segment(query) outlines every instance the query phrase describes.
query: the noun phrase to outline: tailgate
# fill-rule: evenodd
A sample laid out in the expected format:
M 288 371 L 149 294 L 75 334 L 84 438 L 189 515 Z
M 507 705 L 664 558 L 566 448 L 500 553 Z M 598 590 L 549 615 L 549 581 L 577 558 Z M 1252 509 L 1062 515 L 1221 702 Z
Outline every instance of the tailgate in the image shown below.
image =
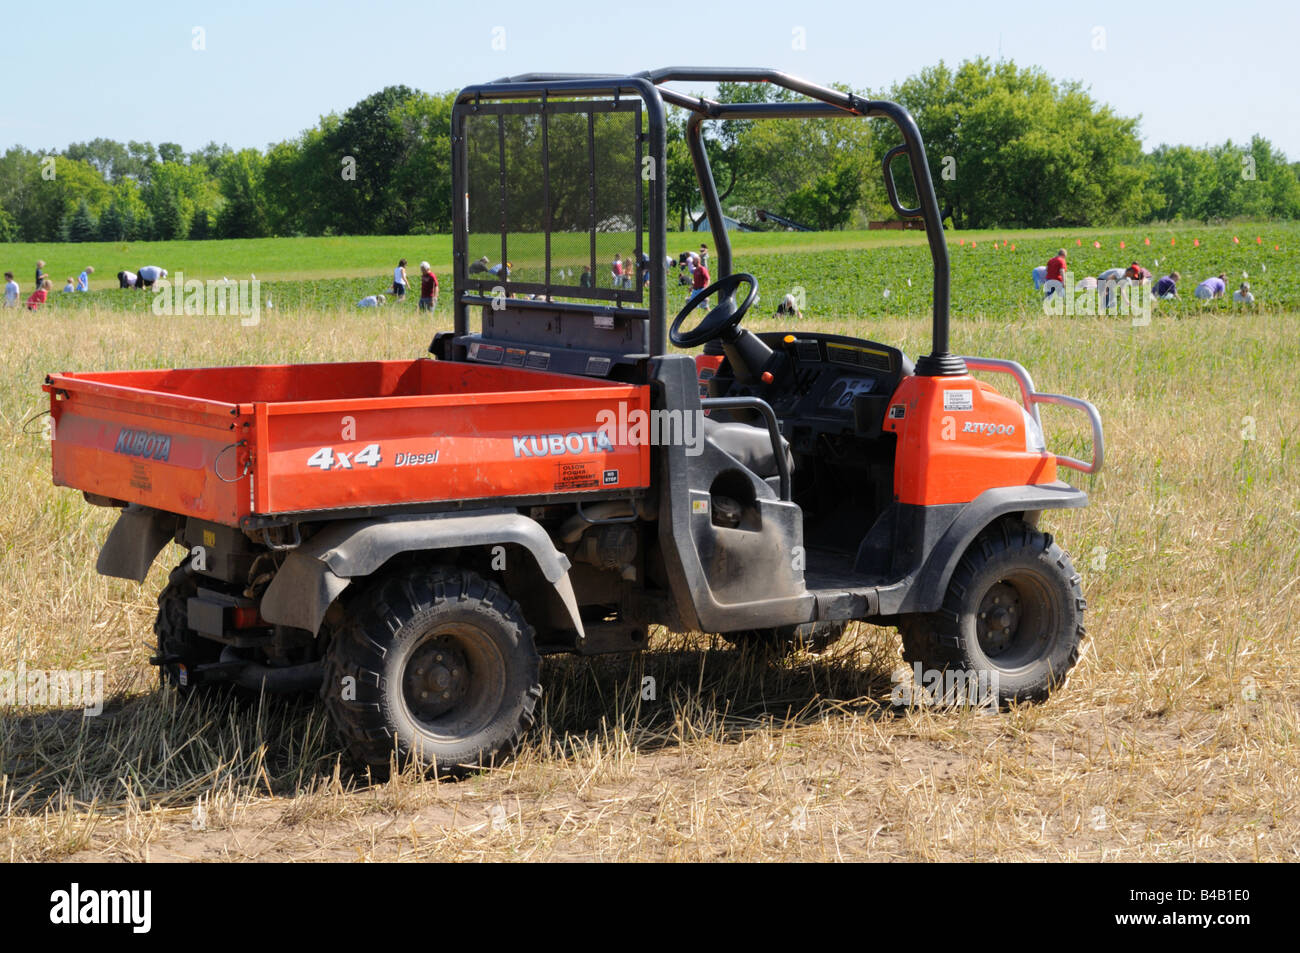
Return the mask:
M 233 404 L 51 373 L 44 388 L 50 394 L 53 422 L 52 458 L 54 483 L 98 495 L 234 526 L 250 510 L 250 480 L 244 473 L 249 448 L 238 445 L 244 422 Z

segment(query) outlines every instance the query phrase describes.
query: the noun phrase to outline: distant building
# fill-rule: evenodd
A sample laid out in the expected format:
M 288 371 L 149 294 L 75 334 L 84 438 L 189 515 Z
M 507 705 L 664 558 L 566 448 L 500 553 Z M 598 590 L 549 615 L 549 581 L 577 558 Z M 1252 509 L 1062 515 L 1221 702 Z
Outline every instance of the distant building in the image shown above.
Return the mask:
M 726 231 L 757 231 L 754 227 L 724 214 L 722 218 Z M 706 231 L 710 229 L 709 222 L 702 209 L 694 209 L 691 214 L 692 221 L 698 217 L 699 220 L 692 230 L 697 231 Z

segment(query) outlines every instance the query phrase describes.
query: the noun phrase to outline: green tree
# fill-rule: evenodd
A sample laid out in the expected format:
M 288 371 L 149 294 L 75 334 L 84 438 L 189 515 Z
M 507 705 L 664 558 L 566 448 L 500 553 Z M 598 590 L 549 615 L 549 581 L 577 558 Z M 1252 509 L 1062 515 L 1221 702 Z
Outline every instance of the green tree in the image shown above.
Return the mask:
M 927 159 L 939 199 L 958 227 L 1029 226 L 1043 227 L 1111 223 L 1146 217 L 1153 202 L 1145 186 L 1137 119 L 1122 117 L 1092 99 L 1077 82 L 1056 83 L 1040 69 L 979 58 L 951 71 L 942 63 L 894 86 L 889 95 L 913 112 L 926 145 Z M 893 129 L 878 141 L 878 155 L 901 140 Z M 900 197 L 912 205 L 916 196 L 909 182 L 900 175 Z
M 76 209 L 70 217 L 66 230 L 66 240 L 73 242 L 84 242 L 93 241 L 96 237 L 96 222 L 85 199 L 79 199 Z
M 262 173 L 267 160 L 255 149 L 245 149 L 227 156 L 221 163 L 219 173 L 220 189 L 224 202 L 217 215 L 216 232 L 221 238 L 249 238 L 265 236 L 269 233 L 262 201 Z

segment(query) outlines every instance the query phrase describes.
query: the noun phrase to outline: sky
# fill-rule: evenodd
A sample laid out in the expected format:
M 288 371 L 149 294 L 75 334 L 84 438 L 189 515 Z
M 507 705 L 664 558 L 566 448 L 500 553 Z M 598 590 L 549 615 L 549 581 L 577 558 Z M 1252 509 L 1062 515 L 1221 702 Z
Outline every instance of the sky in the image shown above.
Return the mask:
M 44 150 L 98 137 L 180 143 L 188 152 L 210 141 L 257 149 L 291 137 L 385 86 L 401 84 L 435 93 L 522 72 L 631 72 L 671 65 L 775 67 L 822 84 L 840 82 L 877 92 L 942 59 L 950 65 L 979 56 L 1041 66 L 1056 80 L 1077 79 L 1122 116 L 1140 116 L 1144 145 L 1243 142 L 1260 132 L 1293 161 L 1300 160 L 1300 118 L 1295 45 L 1300 32 L 1300 5 L 1292 2 L 1069 3 L 1022 2 L 892 3 L 697 0 L 691 4 L 493 0 L 427 3 L 360 0 L 103 3 L 63 0 L 59 4 L 11 3 L 0 22 L 0 151 L 16 144 Z

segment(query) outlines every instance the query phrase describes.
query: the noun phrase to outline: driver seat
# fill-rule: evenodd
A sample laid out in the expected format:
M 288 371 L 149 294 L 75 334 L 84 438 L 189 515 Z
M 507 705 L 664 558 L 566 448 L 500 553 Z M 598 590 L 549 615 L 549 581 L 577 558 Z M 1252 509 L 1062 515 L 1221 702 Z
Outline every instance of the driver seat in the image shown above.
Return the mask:
M 777 460 L 767 426 L 759 426 L 742 422 L 717 420 L 712 417 L 704 417 L 704 434 L 706 439 L 735 459 L 744 467 L 765 480 L 779 475 Z M 781 436 L 781 448 L 792 474 L 794 469 L 793 457 L 786 439 Z

